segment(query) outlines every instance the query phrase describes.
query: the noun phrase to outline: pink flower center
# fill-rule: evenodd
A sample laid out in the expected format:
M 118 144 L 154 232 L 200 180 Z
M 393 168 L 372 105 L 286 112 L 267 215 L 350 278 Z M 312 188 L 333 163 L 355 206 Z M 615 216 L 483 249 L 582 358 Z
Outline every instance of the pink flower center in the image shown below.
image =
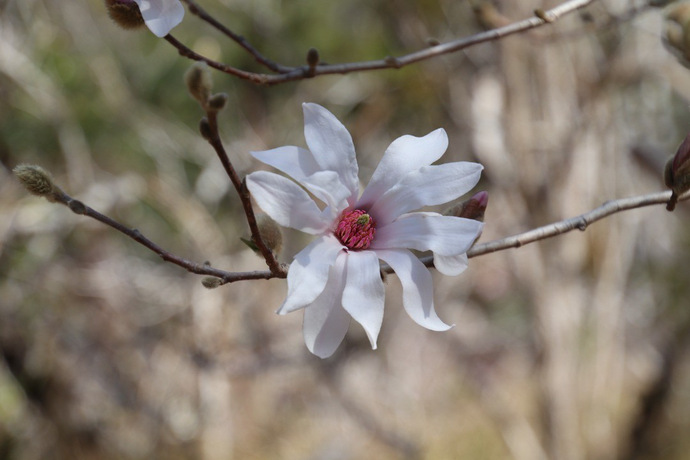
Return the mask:
M 363 250 L 369 247 L 375 236 L 376 226 L 374 219 L 363 210 L 358 209 L 347 211 L 342 214 L 335 230 L 335 235 L 343 245 L 353 250 Z

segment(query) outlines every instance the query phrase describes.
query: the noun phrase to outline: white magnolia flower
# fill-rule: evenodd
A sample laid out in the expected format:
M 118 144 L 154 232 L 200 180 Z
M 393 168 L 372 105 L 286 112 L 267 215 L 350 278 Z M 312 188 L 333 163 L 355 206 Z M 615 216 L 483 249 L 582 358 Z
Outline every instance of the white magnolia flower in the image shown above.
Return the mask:
M 133 0 L 138 6 L 147 27 L 158 37 L 164 37 L 176 26 L 182 21 L 184 14 L 184 8 L 182 4 L 179 0 Z
M 304 308 L 304 338 L 309 351 L 323 358 L 332 355 L 346 334 L 351 316 L 363 326 L 374 350 L 382 322 L 384 307 L 384 287 L 380 274 L 379 259 L 385 261 L 395 272 L 402 283 L 404 308 L 414 321 L 428 329 L 440 331 L 451 328 L 439 318 L 434 309 L 431 273 L 410 250 L 433 251 L 435 268 L 447 275 L 457 275 L 467 267 L 467 251 L 481 232 L 483 224 L 477 221 L 430 212 L 409 212 L 425 206 L 442 204 L 460 197 L 475 186 L 483 168 L 480 164 L 465 162 L 430 165 L 442 156 L 448 145 L 447 133 L 441 128 L 423 137 L 401 136 L 389 146 L 365 190 L 359 195 L 358 167 L 351 137 L 345 127 L 326 109 L 316 104 L 304 104 L 305 136 L 309 150 L 293 146 L 252 153 L 255 158 L 289 175 L 303 187 L 278 174 L 262 171 L 247 175 L 247 186 L 259 206 L 278 223 L 317 236 L 315 240 L 295 256 L 288 273 L 288 294 L 278 313 L 283 314 Z M 320 208 L 307 191 L 324 203 Z

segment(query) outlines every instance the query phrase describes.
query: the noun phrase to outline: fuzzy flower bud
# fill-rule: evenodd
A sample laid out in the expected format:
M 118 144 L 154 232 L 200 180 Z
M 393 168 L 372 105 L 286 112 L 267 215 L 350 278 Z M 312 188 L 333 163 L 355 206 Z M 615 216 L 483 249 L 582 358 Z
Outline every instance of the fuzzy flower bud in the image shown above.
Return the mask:
M 665 183 L 673 192 L 671 197 L 667 205 L 667 210 L 672 211 L 675 207 L 678 197 L 690 189 L 690 135 L 689 133 L 679 147 L 674 157 L 669 160 L 665 167 L 664 176 Z
M 188 69 L 184 76 L 184 79 L 190 94 L 194 98 L 204 107 L 208 104 L 212 88 L 212 79 L 210 70 L 205 62 L 197 62 Z
M 275 255 L 279 255 L 282 249 L 283 239 L 282 231 L 276 222 L 267 215 L 262 213 L 256 215 L 257 226 L 263 242 Z M 255 252 L 260 252 L 253 237 L 251 238 L 241 238 L 242 241 Z
M 211 111 L 217 112 L 223 109 L 227 103 L 228 97 L 226 93 L 218 93 L 210 96 L 208 100 L 208 110 Z
M 134 29 L 143 26 L 145 23 L 138 6 L 133 0 L 105 0 L 105 4 L 109 15 L 112 20 L 121 27 L 125 29 Z
M 184 7 L 179 0 L 105 0 L 105 4 L 109 14 L 115 23 L 126 29 L 131 29 L 146 25 L 152 33 L 159 37 L 163 37 L 169 34 L 171 30 L 175 27 L 182 21 L 184 14 Z
M 51 174 L 39 166 L 26 164 L 20 164 L 12 170 L 24 187 L 31 193 L 38 196 L 42 196 L 46 198 L 51 202 L 55 201 L 56 194 L 61 193 L 60 189 L 55 185 Z

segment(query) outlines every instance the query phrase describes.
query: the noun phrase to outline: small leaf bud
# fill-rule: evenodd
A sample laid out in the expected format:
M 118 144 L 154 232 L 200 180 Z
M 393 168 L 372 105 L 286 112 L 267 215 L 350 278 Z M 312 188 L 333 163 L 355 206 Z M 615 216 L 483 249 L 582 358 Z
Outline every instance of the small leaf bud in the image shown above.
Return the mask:
M 54 184 L 51 174 L 39 166 L 26 164 L 20 164 L 13 169 L 13 171 L 24 187 L 31 193 L 38 196 L 43 196 L 54 202 L 52 198 L 57 187 Z
M 70 210 L 76 214 L 82 215 L 86 214 L 86 205 L 82 202 L 78 200 L 72 199 L 67 202 L 67 206 L 68 206 Z
M 206 107 L 212 88 L 212 80 L 211 73 L 206 62 L 200 61 L 191 66 L 184 75 L 185 82 L 190 93 L 203 107 Z
M 213 289 L 218 287 L 222 285 L 223 283 L 221 279 L 216 277 L 204 277 L 202 280 L 202 285 L 208 289 Z
M 121 27 L 125 29 L 131 29 L 138 28 L 144 25 L 145 23 L 138 6 L 133 0 L 105 0 L 105 5 L 109 15 L 112 20 Z
M 671 189 L 673 193 L 667 205 L 667 210 L 671 211 L 674 210 L 677 200 L 682 194 L 690 189 L 690 135 L 689 133 L 680 145 L 674 157 L 670 159 L 666 165 L 664 173 L 664 181 L 667 187 Z
M 210 141 L 213 137 L 213 135 L 210 124 L 207 118 L 206 117 L 202 117 L 199 123 L 199 129 L 200 133 L 205 140 Z
M 550 23 L 554 21 L 554 19 L 553 15 L 542 9 L 535 9 L 534 12 L 535 16 L 543 21 L 547 23 Z
M 208 100 L 208 110 L 212 111 L 217 112 L 223 109 L 227 103 L 228 97 L 226 93 L 218 93 L 211 96 Z
M 319 63 L 320 59 L 319 53 L 317 49 L 315 48 L 310 48 L 307 53 L 307 57 L 306 58 L 308 66 L 313 70 Z
M 396 68 L 400 68 L 403 66 L 402 65 L 398 59 L 392 56 L 386 56 L 384 59 L 385 64 L 392 67 Z
M 461 203 L 450 208 L 443 213 L 446 215 L 460 217 L 479 221 L 483 221 L 486 208 L 487 208 L 489 196 L 487 191 L 481 191 L 472 196 L 471 198 Z

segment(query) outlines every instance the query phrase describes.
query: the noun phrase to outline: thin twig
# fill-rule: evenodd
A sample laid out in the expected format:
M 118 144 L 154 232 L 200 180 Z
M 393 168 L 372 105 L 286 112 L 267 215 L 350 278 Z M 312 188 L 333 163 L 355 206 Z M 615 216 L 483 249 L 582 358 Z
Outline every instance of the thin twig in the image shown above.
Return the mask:
M 471 258 L 513 248 L 518 248 L 531 243 L 560 235 L 576 229 L 583 231 L 591 224 L 616 213 L 649 206 L 666 204 L 670 198 L 671 191 L 650 194 L 610 201 L 586 213 L 515 235 L 474 246 L 467 254 Z M 144 236 L 136 229 L 129 228 L 63 193 L 54 199 L 67 206 L 75 213 L 93 218 L 119 231 L 159 255 L 165 260 L 181 267 L 192 273 L 217 277 L 225 284 L 243 280 L 286 278 L 288 266 L 277 263 L 280 271 L 229 272 L 214 268 L 208 265 L 191 262 L 168 252 Z M 433 256 L 427 256 L 420 259 L 427 267 L 433 267 Z M 389 274 L 394 272 L 387 264 L 383 264 L 381 271 Z M 240 194 L 243 204 L 249 199 L 246 190 Z M 678 201 L 690 200 L 690 193 L 680 197 Z M 257 232 L 255 219 L 253 224 Z M 261 241 L 258 237 L 256 241 Z
M 250 196 L 245 184 L 242 181 L 231 163 L 220 138 L 217 121 L 217 112 L 212 110 L 206 111 L 209 128 L 209 136 L 207 139 L 216 152 L 225 170 L 238 194 L 244 210 L 251 233 L 253 242 L 256 244 L 257 248 L 265 260 L 270 271 L 274 276 L 283 278 L 287 276 L 287 270 L 276 259 L 271 249 L 267 247 L 261 236 L 256 220 Z
M 254 57 L 256 61 L 263 65 L 272 71 L 278 73 L 286 73 L 294 70 L 294 67 L 283 66 L 269 59 L 262 54 L 242 36 L 234 32 L 214 18 L 196 3 L 192 0 L 183 0 L 188 6 L 190 12 L 209 24 L 234 41 L 241 47 Z
M 324 75 L 339 74 L 386 69 L 398 69 L 417 62 L 452 53 L 482 43 L 496 40 L 548 24 L 552 23 L 564 16 L 588 5 L 596 0 L 570 0 L 550 10 L 540 11 L 538 15 L 501 27 L 438 45 L 398 57 L 388 57 L 378 60 L 336 64 L 320 64 L 314 67 L 307 65 L 296 67 L 283 66 L 266 59 L 242 37 L 234 33 L 214 20 L 212 25 L 227 34 L 237 42 L 260 62 L 268 67 L 275 65 L 277 74 L 268 74 L 245 71 L 210 59 L 191 50 L 171 35 L 164 38 L 175 47 L 182 56 L 193 60 L 206 62 L 209 66 L 228 74 L 258 84 L 272 85 Z M 190 1 L 185 0 L 190 6 L 197 5 Z
M 173 254 L 167 251 L 143 235 L 138 229 L 130 228 L 99 212 L 61 191 L 53 196 L 55 201 L 65 205 L 76 214 L 87 216 L 115 229 L 157 254 L 164 260 L 179 266 L 192 273 L 216 277 L 222 280 L 224 284 L 237 281 L 246 280 L 268 279 L 282 277 L 269 271 L 235 272 L 229 272 L 212 267 L 206 263 L 202 264 L 193 262 Z
M 468 251 L 468 258 L 480 256 L 507 249 L 518 248 L 531 243 L 564 234 L 576 229 L 583 231 L 591 224 L 618 212 L 655 205 L 667 204 L 671 196 L 671 190 L 652 194 L 632 197 L 609 201 L 598 207 L 586 213 L 512 236 L 477 245 Z M 433 256 L 427 256 L 420 259 L 427 267 L 433 267 Z M 392 269 L 387 265 L 383 265 L 382 269 L 383 273 L 392 273 Z M 678 199 L 684 201 L 690 198 L 690 193 Z
M 671 194 L 670 190 L 652 194 L 632 197 L 609 201 L 598 207 L 586 213 L 503 239 L 478 245 L 467 252 L 469 258 L 487 254 L 506 249 L 517 248 L 536 241 L 542 240 L 566 233 L 576 229 L 583 231 L 591 224 L 613 214 L 632 209 L 661 204 L 665 204 L 669 201 Z

